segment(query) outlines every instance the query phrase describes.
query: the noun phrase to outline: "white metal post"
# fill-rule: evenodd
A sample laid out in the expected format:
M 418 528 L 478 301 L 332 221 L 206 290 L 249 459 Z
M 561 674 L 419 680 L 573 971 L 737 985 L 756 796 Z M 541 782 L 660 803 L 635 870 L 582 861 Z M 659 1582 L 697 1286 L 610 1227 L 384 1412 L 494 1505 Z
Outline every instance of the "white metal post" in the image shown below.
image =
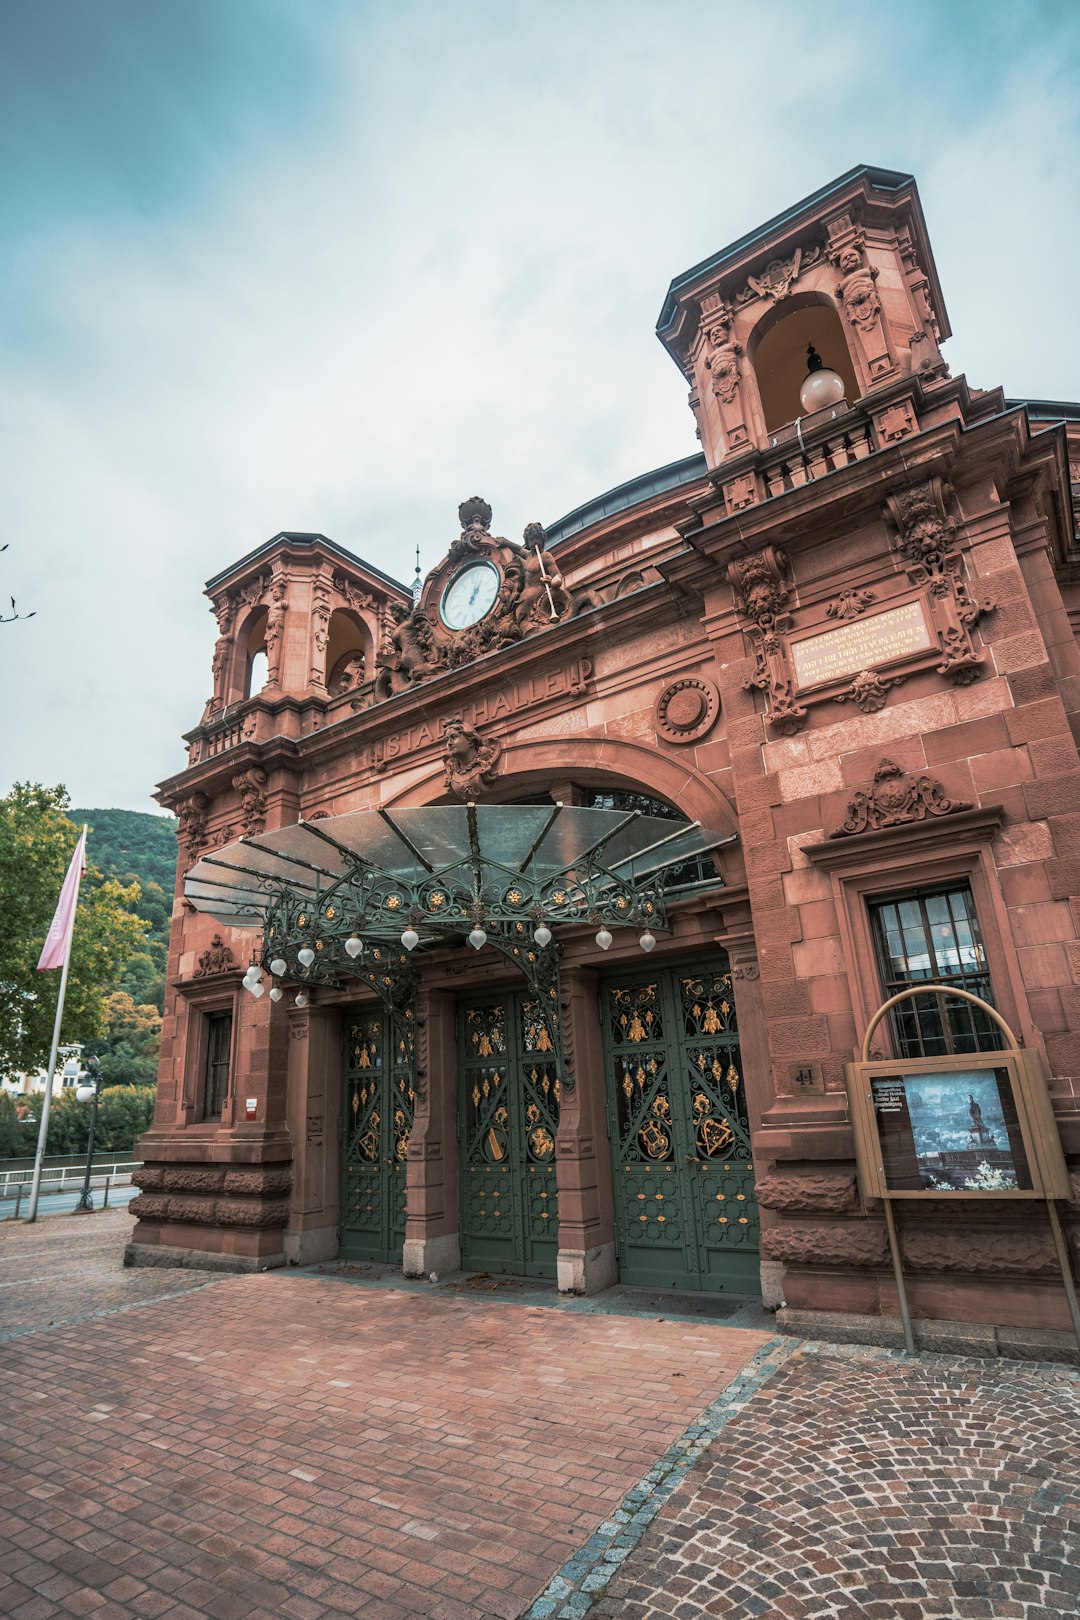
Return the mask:
M 30 1195 L 30 1201 L 26 1222 L 31 1223 L 36 1219 L 43 1162 L 46 1144 L 53 1083 L 55 1075 L 72 946 L 70 938 L 62 969 L 45 1092 Z M 82 869 L 80 865 L 76 879 L 73 907 L 77 913 L 78 894 L 81 881 Z M 83 832 L 84 838 L 88 827 L 84 823 Z M 72 935 L 74 924 L 74 916 L 72 922 Z

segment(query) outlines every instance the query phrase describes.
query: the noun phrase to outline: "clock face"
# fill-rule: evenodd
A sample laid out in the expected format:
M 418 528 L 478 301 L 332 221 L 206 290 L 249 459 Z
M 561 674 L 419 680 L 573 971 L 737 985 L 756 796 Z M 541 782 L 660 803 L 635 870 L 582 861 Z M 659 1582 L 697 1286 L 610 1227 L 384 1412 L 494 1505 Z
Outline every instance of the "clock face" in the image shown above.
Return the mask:
M 498 570 L 489 562 L 478 561 L 465 568 L 452 579 L 444 591 L 440 610 L 443 621 L 451 630 L 462 630 L 480 621 L 492 607 L 498 593 L 500 581 Z

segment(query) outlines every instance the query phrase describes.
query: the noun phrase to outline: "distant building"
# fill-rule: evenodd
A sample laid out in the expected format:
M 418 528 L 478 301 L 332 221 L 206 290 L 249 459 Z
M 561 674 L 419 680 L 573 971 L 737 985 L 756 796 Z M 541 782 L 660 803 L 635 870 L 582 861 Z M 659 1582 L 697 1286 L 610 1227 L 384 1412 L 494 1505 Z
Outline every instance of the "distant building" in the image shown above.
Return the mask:
M 65 1090 L 73 1090 L 77 1086 L 82 1068 L 82 1043 L 75 1043 L 59 1047 L 57 1066 L 54 1074 L 52 1091 L 55 1097 Z M 12 1095 L 44 1095 L 49 1071 L 46 1066 L 28 1074 L 20 1074 L 0 1081 L 5 1091 Z
M 280 533 L 208 583 L 218 627 L 211 698 L 188 739 L 188 764 L 159 790 L 180 821 L 180 852 L 156 1122 L 145 1138 L 132 1260 L 199 1258 L 245 1268 L 344 1257 L 399 1262 L 415 1275 L 457 1267 L 552 1277 L 564 1290 L 595 1291 L 614 1281 L 746 1293 L 810 1310 L 896 1313 L 882 1217 L 859 1203 L 842 1076 L 874 1009 L 895 990 L 931 979 L 974 989 L 1044 1058 L 1065 1149 L 1080 1156 L 1080 650 L 1080 555 L 1075 534 L 1080 408 L 971 388 L 941 357 L 950 327 L 913 178 L 863 166 L 674 280 L 657 331 L 688 386 L 701 449 L 508 542 L 477 497 L 418 595 L 320 534 Z M 956 1202 L 948 1220 L 912 1204 L 899 1215 L 915 1313 L 964 1320 L 1068 1326 L 1060 1280 L 1037 1207 Z M 896 1053 L 973 1051 L 994 1038 L 980 1016 L 915 1003 L 890 1028 Z M 241 984 L 259 935 L 233 926 L 247 909 L 265 918 L 259 997 Z

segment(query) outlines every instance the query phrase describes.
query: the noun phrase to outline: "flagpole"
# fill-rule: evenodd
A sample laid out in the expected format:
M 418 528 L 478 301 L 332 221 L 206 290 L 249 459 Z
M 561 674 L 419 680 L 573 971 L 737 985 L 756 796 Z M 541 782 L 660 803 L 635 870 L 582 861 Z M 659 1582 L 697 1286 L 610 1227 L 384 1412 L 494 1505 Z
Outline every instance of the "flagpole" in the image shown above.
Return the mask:
M 71 954 L 70 938 L 62 968 L 45 1091 L 30 1195 L 30 1199 L 26 1222 L 31 1223 L 36 1220 L 53 1085 L 57 1061 Z M 72 911 L 77 904 L 82 868 L 80 863 L 76 876 Z M 88 826 L 83 824 L 82 839 L 86 837 Z

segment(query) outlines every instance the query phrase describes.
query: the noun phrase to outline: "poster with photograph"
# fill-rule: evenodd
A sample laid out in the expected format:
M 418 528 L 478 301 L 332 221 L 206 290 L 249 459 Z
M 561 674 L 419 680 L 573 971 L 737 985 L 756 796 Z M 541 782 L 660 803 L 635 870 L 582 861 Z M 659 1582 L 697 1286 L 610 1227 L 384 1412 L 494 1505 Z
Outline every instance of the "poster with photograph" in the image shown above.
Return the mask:
M 890 1191 L 928 1191 L 944 1193 L 1008 1192 L 1029 1189 L 1033 1186 L 1007 1068 L 877 1076 L 871 1084 L 886 1183 Z

